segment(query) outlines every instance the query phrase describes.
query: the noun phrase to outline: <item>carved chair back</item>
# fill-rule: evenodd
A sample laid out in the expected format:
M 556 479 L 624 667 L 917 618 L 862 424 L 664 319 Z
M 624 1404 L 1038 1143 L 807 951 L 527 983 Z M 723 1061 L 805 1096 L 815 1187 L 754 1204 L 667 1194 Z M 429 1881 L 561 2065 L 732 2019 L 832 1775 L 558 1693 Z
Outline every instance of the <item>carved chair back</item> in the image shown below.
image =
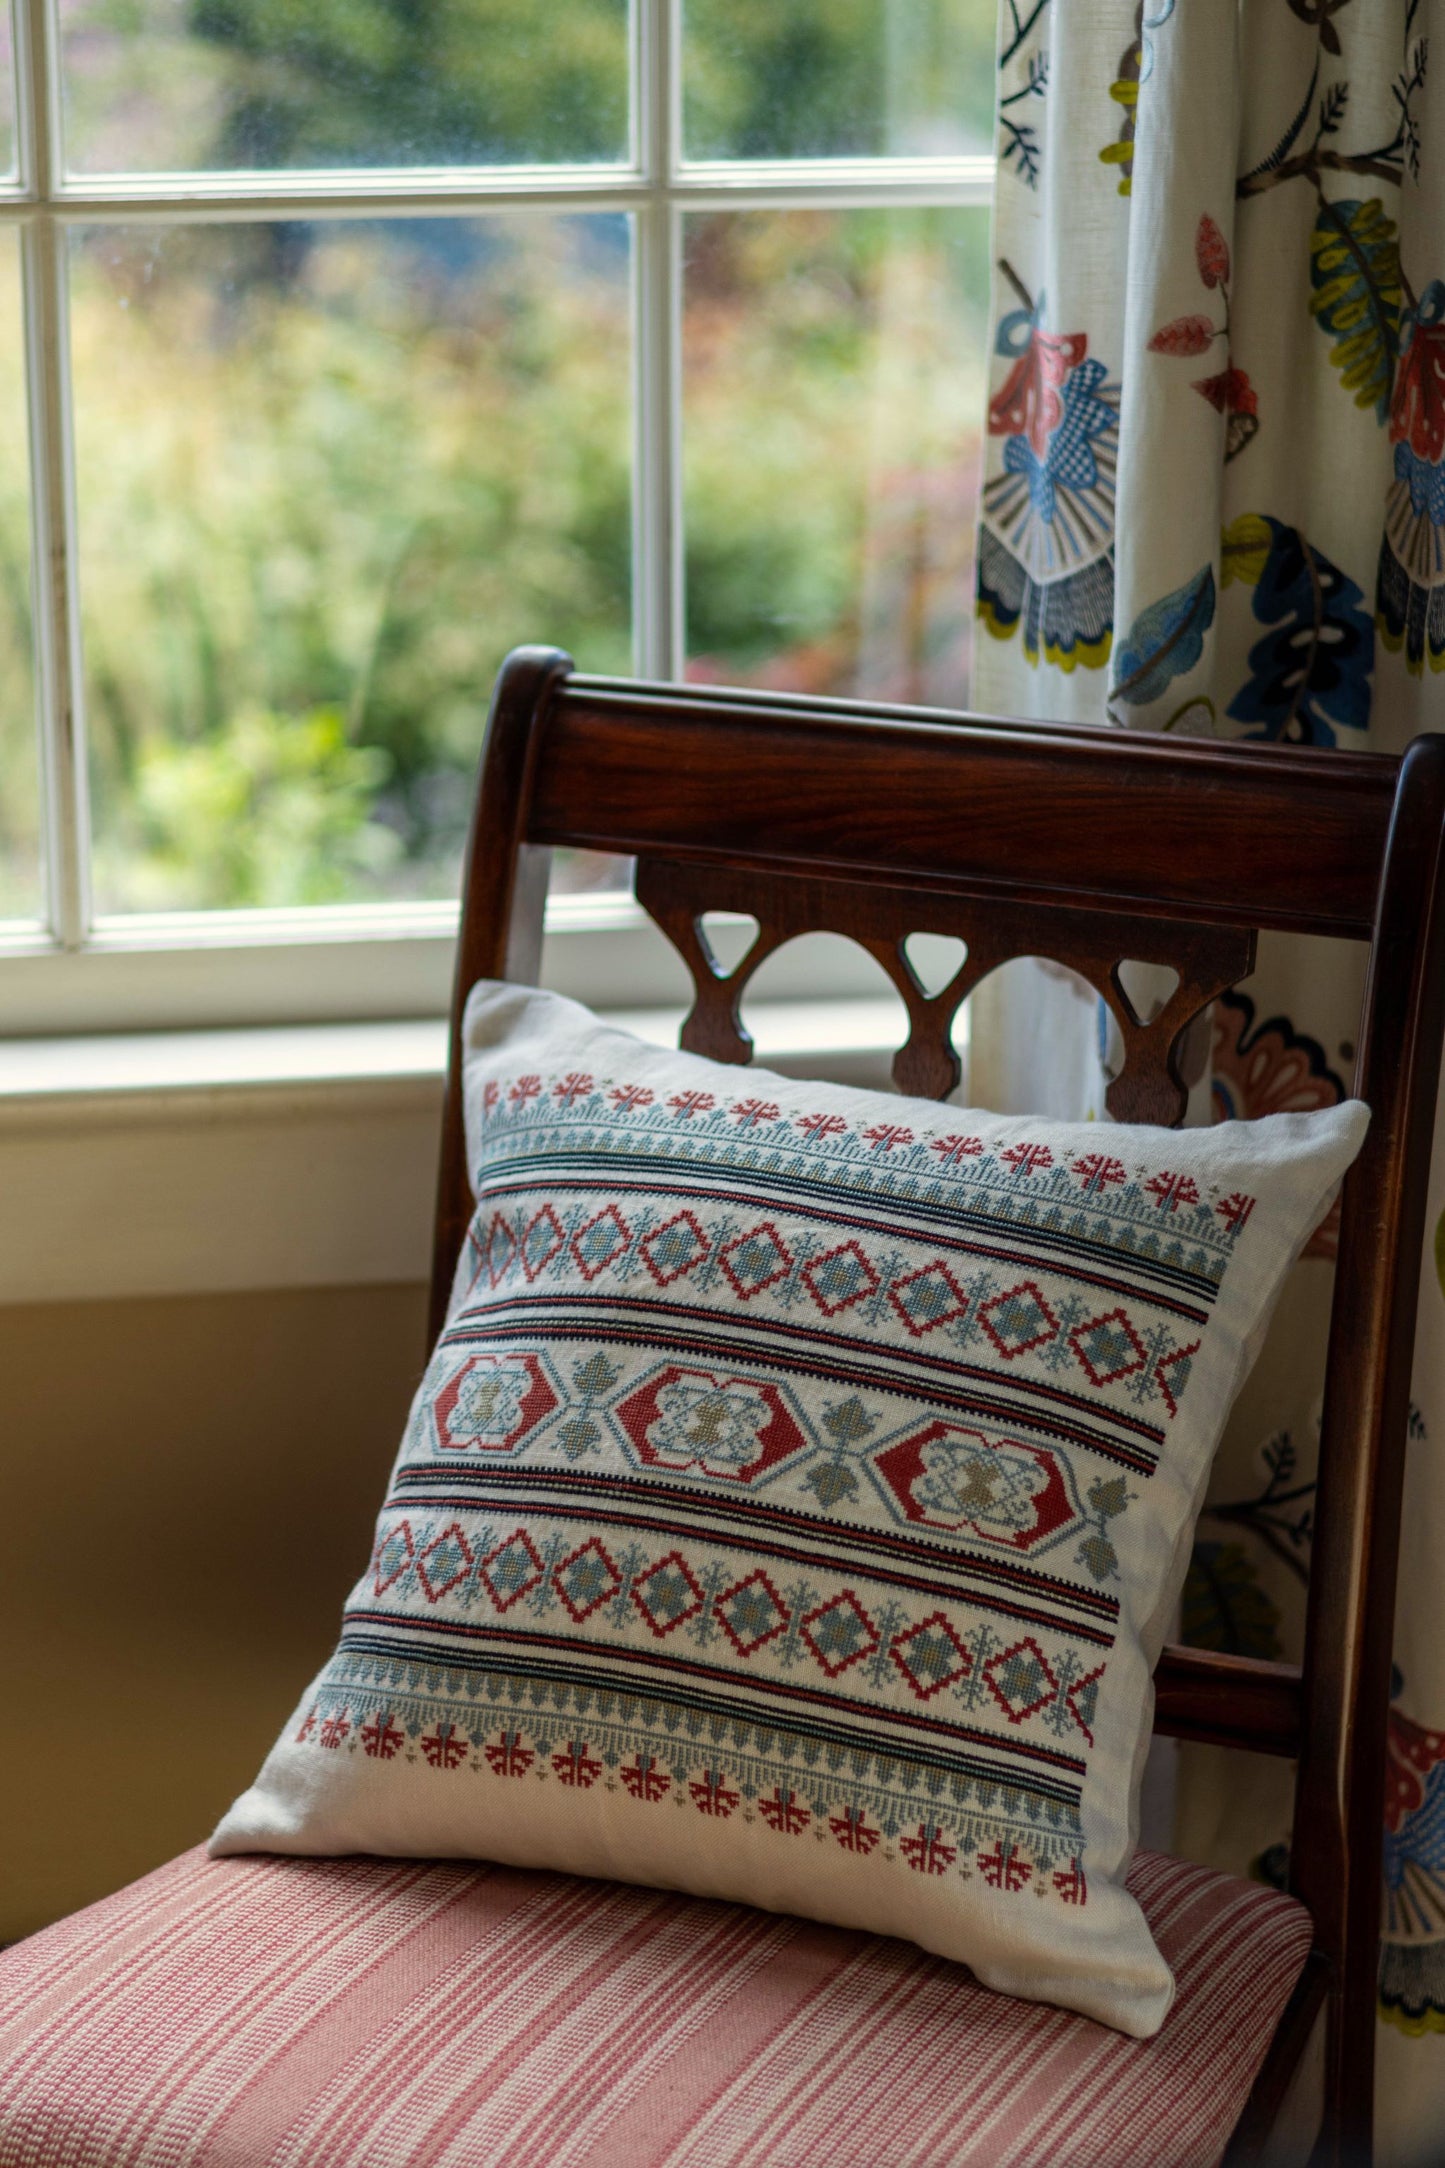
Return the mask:
M 728 1063 L 750 1058 L 738 1005 L 756 967 L 791 937 L 820 930 L 848 935 L 878 959 L 903 998 L 910 1029 L 892 1068 L 901 1091 L 942 1098 L 960 1081 L 951 1028 L 959 1006 L 987 973 L 1017 954 L 1050 957 L 1095 986 L 1119 1026 L 1124 1060 L 1106 1095 L 1113 1118 L 1172 1124 L 1184 1114 L 1184 1036 L 1216 997 L 1250 973 L 1260 929 L 1336 937 L 1370 947 L 1354 1085 L 1374 1115 L 1364 1150 L 1345 1183 L 1327 1373 L 1304 1659 L 1301 1667 L 1168 1648 L 1157 1671 L 1157 1730 L 1298 1759 L 1290 1885 L 1312 1911 L 1317 1949 L 1251 2111 L 1267 2120 L 1308 2035 L 1324 2036 L 1326 2105 L 1335 2143 L 1368 2143 L 1388 1679 L 1411 1350 L 1445 996 L 1445 737 L 1417 739 L 1404 758 L 1219 744 L 793 697 L 582 678 L 558 650 L 518 649 L 499 676 L 487 728 L 465 878 L 433 1280 L 433 1324 L 439 1327 L 472 1204 L 463 1142 L 459 1052 L 462 1001 L 478 977 L 537 978 L 550 851 L 568 845 L 635 857 L 637 898 L 681 952 L 695 984 L 682 1046 Z M 947 986 L 925 992 L 903 946 L 918 931 L 961 938 L 966 956 Z M 700 920 L 717 909 L 748 913 L 760 930 L 736 970 L 724 975 L 707 945 Z M 1138 1013 L 1119 974 L 1128 959 L 1172 966 L 1179 981 L 1156 1015 Z

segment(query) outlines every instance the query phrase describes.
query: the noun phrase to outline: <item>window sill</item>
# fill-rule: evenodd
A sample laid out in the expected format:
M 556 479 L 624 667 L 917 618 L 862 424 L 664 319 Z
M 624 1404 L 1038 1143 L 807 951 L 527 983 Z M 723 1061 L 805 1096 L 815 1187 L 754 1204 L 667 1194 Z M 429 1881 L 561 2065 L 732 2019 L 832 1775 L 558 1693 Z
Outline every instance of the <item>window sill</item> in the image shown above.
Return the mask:
M 0 1047 L 0 1305 L 419 1280 L 427 1274 L 445 1051 L 445 1024 L 424 1020 L 14 1041 Z M 886 1089 L 902 1008 L 895 998 L 780 1001 L 756 1006 L 750 1016 L 759 1060 L 781 1070 Z M 676 1044 L 681 1008 L 608 1010 L 608 1019 L 656 1044 Z

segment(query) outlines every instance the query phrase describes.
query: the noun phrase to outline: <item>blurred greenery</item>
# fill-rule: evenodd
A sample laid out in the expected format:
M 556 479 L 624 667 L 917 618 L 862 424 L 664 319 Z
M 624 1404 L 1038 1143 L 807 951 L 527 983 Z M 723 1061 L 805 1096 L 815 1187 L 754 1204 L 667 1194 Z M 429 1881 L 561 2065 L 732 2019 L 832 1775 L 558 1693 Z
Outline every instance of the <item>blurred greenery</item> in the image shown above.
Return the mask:
M 943 154 L 986 151 L 991 144 L 996 0 L 790 0 L 684 0 L 684 140 L 692 157 L 771 159 Z
M 631 667 L 629 232 L 625 218 L 525 215 L 91 228 L 73 236 L 71 312 L 96 899 L 105 912 L 454 894 L 463 821 L 492 674 L 517 640 L 554 639 L 593 671 Z M 690 673 L 697 676 L 949 702 L 965 698 L 987 273 L 984 211 L 818 212 L 691 215 L 687 220 L 684 449 Z M 610 154 L 616 116 L 602 91 L 622 0 L 568 0 L 566 41 L 528 0 L 64 0 L 104 163 L 137 129 L 163 164 L 166 115 L 215 163 Z M 698 149 L 898 149 L 877 127 L 881 0 L 687 0 Z M 0 754 L 15 785 L 0 801 L 0 912 L 36 908 L 20 343 L 1 342 L 0 511 L 0 653 L 13 687 Z M 965 43 L 988 10 L 972 0 L 899 0 L 938 103 L 941 23 Z M 161 30 L 188 66 L 171 106 L 157 105 Z M 875 134 L 859 144 L 837 134 L 860 111 Z M 117 94 L 117 49 L 133 71 Z
M 137 907 L 164 907 L 181 888 L 199 908 L 343 902 L 397 861 L 401 839 L 371 818 L 373 801 L 390 767 L 385 753 L 349 743 L 344 716 L 332 708 L 283 717 L 254 708 L 227 717 L 213 735 L 190 743 L 154 735 L 137 752 L 130 780 L 129 825 L 134 841 L 128 886 Z

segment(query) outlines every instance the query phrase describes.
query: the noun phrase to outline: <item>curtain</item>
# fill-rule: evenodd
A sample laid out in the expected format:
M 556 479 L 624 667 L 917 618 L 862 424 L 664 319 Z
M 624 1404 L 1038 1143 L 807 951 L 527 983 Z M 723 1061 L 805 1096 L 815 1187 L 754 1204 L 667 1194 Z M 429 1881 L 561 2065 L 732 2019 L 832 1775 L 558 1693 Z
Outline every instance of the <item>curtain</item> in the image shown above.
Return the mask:
M 1445 729 L 1445 0 L 1001 0 L 990 409 L 978 548 L 975 707 L 994 712 L 1259 741 L 1397 751 L 1420 729 Z M 1386 1815 L 1378 2084 L 1381 2159 L 1437 2158 L 1445 2101 L 1445 1152 L 1437 1139 L 1412 1405 Z M 1311 1238 L 1222 1450 L 1184 1599 L 1184 1637 L 1200 1645 L 1266 1655 L 1299 1653 L 1335 1216 Z M 1350 946 L 1272 939 L 1248 985 L 1216 1006 L 1211 1060 L 1197 1094 L 1217 1118 L 1331 1104 L 1349 1089 L 1363 962 Z M 975 1022 L 977 1096 L 1099 1115 L 1110 1052 L 1094 1002 L 1060 974 L 1035 968 L 1026 1004 L 1000 982 Z M 1289 1821 L 1289 1769 L 1191 1748 L 1180 1757 L 1176 1834 L 1179 1847 L 1242 1871 L 1279 1876 Z

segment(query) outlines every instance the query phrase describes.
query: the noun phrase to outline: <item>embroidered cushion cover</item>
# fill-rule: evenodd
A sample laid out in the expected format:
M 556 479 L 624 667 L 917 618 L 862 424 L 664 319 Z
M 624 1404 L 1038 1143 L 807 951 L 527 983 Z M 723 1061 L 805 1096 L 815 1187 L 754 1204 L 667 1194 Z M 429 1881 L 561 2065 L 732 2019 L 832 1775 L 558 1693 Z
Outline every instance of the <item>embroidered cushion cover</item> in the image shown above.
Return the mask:
M 473 1856 L 682 1888 L 903 1937 L 968 1965 L 987 1986 L 1064 2005 L 1143 2038 L 1162 2024 L 1173 1983 L 1125 1880 L 1152 1711 L 1151 1672 L 1175 1604 L 1214 1446 L 1288 1268 L 1364 1138 L 1361 1104 L 1180 1132 L 1004 1117 L 723 1066 L 647 1046 L 554 994 L 487 982 L 473 992 L 466 1015 L 467 1150 L 478 1197 L 445 1328 L 414 1402 L 366 1571 L 349 1598 L 338 1648 L 211 1843 L 211 1850 Z

